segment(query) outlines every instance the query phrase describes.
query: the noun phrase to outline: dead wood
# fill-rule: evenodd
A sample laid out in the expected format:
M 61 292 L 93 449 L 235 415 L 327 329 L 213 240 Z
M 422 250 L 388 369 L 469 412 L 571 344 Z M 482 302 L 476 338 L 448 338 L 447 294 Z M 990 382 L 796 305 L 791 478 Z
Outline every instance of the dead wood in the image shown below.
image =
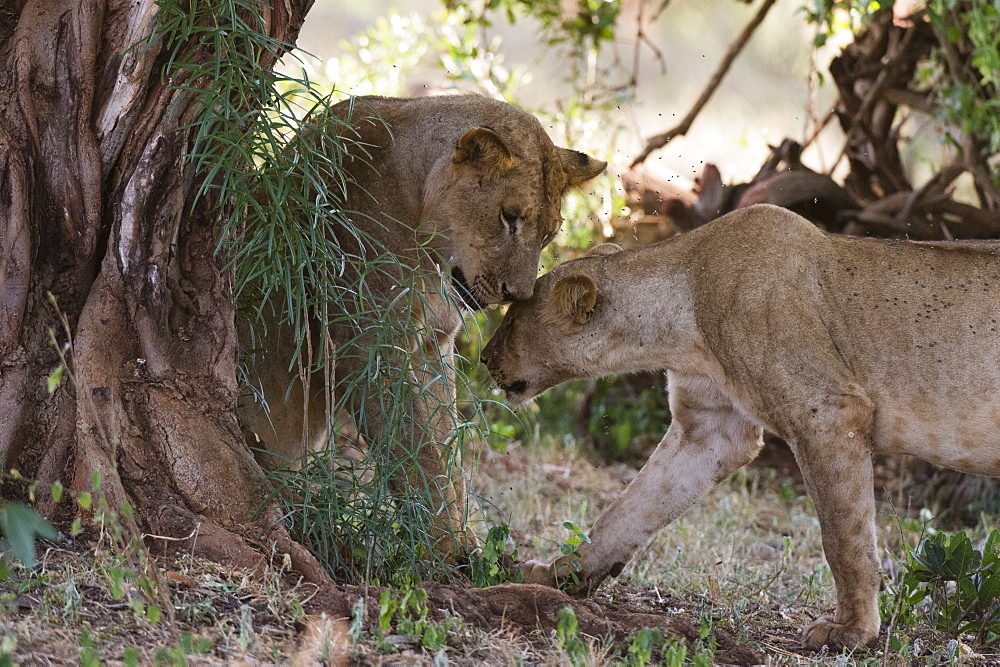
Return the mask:
M 913 189 L 902 165 L 898 148 L 898 103 L 884 92 L 891 90 L 908 90 L 920 61 L 926 58 L 936 41 L 929 24 L 922 20 L 913 20 L 907 28 L 894 25 L 892 12 L 891 8 L 880 10 L 873 15 L 867 28 L 831 62 L 830 73 L 838 89 L 840 100 L 836 115 L 845 134 L 843 153 L 847 157 L 850 168 L 844 187 L 853 199 L 865 205 L 886 195 Z

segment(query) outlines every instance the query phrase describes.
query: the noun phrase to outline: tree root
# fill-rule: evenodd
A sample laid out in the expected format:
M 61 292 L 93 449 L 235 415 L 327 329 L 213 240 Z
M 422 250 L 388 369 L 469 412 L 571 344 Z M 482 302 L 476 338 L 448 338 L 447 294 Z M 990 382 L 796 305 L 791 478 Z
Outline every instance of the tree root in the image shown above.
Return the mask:
M 427 593 L 428 619 L 435 621 L 443 620 L 446 611 L 486 631 L 502 630 L 515 634 L 525 634 L 538 630 L 547 634 L 556 628 L 558 611 L 567 606 L 572 608 L 576 616 L 578 632 L 594 637 L 612 637 L 619 642 L 645 626 L 660 629 L 667 637 L 682 637 L 692 642 L 699 638 L 699 631 L 689 620 L 646 612 L 623 605 L 603 605 L 588 599 L 576 599 L 557 589 L 535 584 L 505 584 L 479 589 L 434 583 L 425 583 L 420 585 Z M 358 599 L 365 599 L 366 626 L 377 627 L 380 612 L 378 600 L 385 588 L 342 585 L 323 586 L 305 605 L 308 612 L 318 614 L 322 612 L 334 617 L 352 618 Z M 761 664 L 765 657 L 752 648 L 741 644 L 728 632 L 719 627 L 711 630 L 719 648 L 714 660 L 727 664 Z

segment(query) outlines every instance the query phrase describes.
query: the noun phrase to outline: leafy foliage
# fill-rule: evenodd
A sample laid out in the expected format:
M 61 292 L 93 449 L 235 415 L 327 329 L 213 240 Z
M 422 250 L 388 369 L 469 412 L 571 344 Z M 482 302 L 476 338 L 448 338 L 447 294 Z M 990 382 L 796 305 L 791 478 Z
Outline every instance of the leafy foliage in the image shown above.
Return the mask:
M 965 531 L 949 535 L 940 531 L 925 537 L 909 555 L 907 571 L 901 576 L 900 583 L 893 591 L 899 611 L 899 621 L 910 626 L 923 615 L 937 629 L 950 635 L 973 634 L 979 644 L 992 645 L 1000 639 L 1000 531 L 994 529 L 989 532 L 981 549 L 975 548 Z
M 473 587 L 481 588 L 508 582 L 520 583 L 523 578 L 522 572 L 516 569 L 510 570 L 509 564 L 517 561 L 517 549 L 513 547 L 512 552 L 508 557 L 508 544 L 510 540 L 510 532 L 508 524 L 499 524 L 490 528 L 480 553 L 472 557 L 469 564 L 469 576 Z
M 581 544 L 590 542 L 590 538 L 582 528 L 573 521 L 564 521 L 561 525 L 571 533 L 560 545 L 560 557 L 571 556 L 568 562 L 560 563 L 560 567 L 566 571 L 558 572 L 557 576 L 561 584 L 570 585 L 577 585 L 580 581 L 579 576 L 582 566 L 580 559 L 582 556 L 578 550 Z
M 561 607 L 557 612 L 557 622 L 555 630 L 556 642 L 566 654 L 571 664 L 575 667 L 586 664 L 589 651 L 585 641 L 579 636 L 577 627 L 578 621 L 572 606 Z
M 920 86 L 930 96 L 930 112 L 947 137 L 960 151 L 972 153 L 970 160 L 986 160 L 1000 151 L 1000 34 L 996 29 L 1000 11 L 993 0 L 930 0 L 913 20 L 929 20 L 939 43 L 922 71 Z M 852 30 L 855 34 L 864 29 L 866 21 L 874 12 L 891 8 L 893 2 L 838 0 L 815 0 L 812 4 L 803 7 L 807 20 L 820 26 L 815 45 L 820 46 L 837 30 Z M 993 161 L 991 175 L 993 187 L 1000 187 L 1000 165 Z
M 15 557 L 20 562 L 26 567 L 33 568 L 36 563 L 36 548 L 35 543 L 36 537 L 51 540 L 56 539 L 57 535 L 53 527 L 31 507 L 20 502 L 0 501 L 0 528 Z
M 387 589 L 380 595 L 379 610 L 379 629 L 384 634 L 394 626 L 397 632 L 412 638 L 424 648 L 433 650 L 446 648 L 449 634 L 454 632 L 457 622 L 456 617 L 450 617 L 443 623 L 430 621 L 428 617 L 427 593 L 425 589 L 411 586 L 402 591 L 397 595 Z
M 945 123 L 958 128 L 972 140 L 972 147 L 964 146 L 959 138 L 955 142 L 964 149 L 977 149 L 987 156 L 1000 152 L 1000 34 L 997 30 L 1000 12 L 995 2 L 987 0 L 932 0 L 927 7 L 928 16 L 942 43 L 934 57 L 939 66 L 935 69 L 942 78 L 936 84 L 940 91 L 939 100 L 941 107 L 940 116 Z M 994 165 L 992 177 L 995 185 L 1000 186 L 1000 166 Z
M 643 389 L 636 397 L 615 391 L 616 383 L 605 380 L 596 382 L 594 390 L 590 397 L 591 408 L 588 424 L 588 433 L 593 440 L 595 448 L 605 456 L 613 460 L 621 460 L 640 456 L 643 452 L 634 451 L 634 443 L 651 436 L 653 445 L 662 437 L 670 423 L 670 413 L 665 390 L 661 387 Z
M 535 19 L 541 24 L 544 37 L 549 45 L 569 43 L 578 48 L 588 47 L 597 48 L 614 40 L 617 22 L 622 6 L 621 0 L 580 0 L 569 5 L 559 0 L 445 0 L 446 6 L 453 10 L 461 8 L 474 14 L 479 22 L 489 26 L 491 14 L 496 11 L 504 12 L 508 21 L 512 23 L 525 16 Z

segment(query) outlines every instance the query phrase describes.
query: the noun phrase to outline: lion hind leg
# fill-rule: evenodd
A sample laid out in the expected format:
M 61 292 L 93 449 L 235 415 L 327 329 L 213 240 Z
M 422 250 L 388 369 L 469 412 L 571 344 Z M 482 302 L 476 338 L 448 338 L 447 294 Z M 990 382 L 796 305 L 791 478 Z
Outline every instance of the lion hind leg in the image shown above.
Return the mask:
M 819 517 L 825 555 L 834 576 L 837 593 L 837 608 L 834 616 L 821 618 L 804 630 L 803 641 L 809 648 L 818 649 L 823 646 L 854 648 L 868 643 L 877 637 L 880 624 L 877 599 L 880 582 L 876 550 L 874 486 L 871 453 L 874 408 L 872 402 L 856 387 L 852 387 L 813 413 L 812 422 L 802 436 L 789 442 L 795 453 Z

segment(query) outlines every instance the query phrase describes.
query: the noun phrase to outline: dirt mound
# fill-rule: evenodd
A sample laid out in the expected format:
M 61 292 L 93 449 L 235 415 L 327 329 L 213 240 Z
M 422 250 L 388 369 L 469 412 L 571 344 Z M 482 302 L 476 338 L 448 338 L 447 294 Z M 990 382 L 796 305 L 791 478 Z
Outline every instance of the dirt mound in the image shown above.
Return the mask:
M 420 585 L 427 593 L 428 616 L 434 620 L 443 620 L 446 611 L 484 630 L 504 629 L 518 634 L 536 631 L 548 633 L 556 628 L 557 611 L 567 606 L 572 607 L 577 617 L 578 630 L 584 634 L 596 637 L 612 637 L 620 641 L 644 627 L 658 628 L 668 637 L 682 637 L 690 642 L 699 638 L 698 630 L 687 619 L 640 611 L 624 605 L 603 605 L 591 600 L 576 599 L 559 590 L 535 584 L 506 584 L 480 589 L 473 589 L 430 582 Z M 349 618 L 358 599 L 366 598 L 367 621 L 374 626 L 378 621 L 379 608 L 378 600 L 385 588 L 343 585 L 332 585 L 321 588 L 306 604 L 308 612 L 327 614 Z M 761 664 L 765 657 L 753 648 L 739 643 L 730 633 L 720 628 L 714 628 L 711 633 L 717 643 L 716 662 L 728 664 Z

